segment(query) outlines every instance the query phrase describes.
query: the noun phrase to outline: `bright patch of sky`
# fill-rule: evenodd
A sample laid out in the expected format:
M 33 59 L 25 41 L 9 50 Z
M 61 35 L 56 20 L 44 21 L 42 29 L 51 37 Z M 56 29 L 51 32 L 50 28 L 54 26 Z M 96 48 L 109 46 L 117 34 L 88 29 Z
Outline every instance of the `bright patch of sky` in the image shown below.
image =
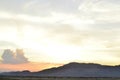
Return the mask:
M 0 49 L 2 50 L 8 48 L 6 49 L 24 48 L 24 49 L 26 53 L 25 55 L 31 60 L 29 61 L 46 62 L 71 62 L 69 61 L 95 62 L 107 64 L 118 64 L 120 63 L 115 63 L 120 61 L 120 55 L 119 51 L 120 45 L 120 26 L 119 28 L 120 22 L 120 1 L 118 0 L 1 0 L 0 3 Z M 93 58 L 89 57 L 91 54 Z M 110 58 L 105 58 L 108 57 Z

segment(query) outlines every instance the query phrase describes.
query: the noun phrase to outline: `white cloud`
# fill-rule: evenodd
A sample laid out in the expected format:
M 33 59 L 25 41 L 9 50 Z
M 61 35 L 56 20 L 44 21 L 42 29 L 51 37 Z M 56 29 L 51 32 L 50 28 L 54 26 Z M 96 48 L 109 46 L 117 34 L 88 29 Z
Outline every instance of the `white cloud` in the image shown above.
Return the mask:
M 120 17 L 119 12 L 120 14 L 120 8 L 119 10 L 120 6 L 120 5 L 112 2 L 111 1 L 103 0 L 86 0 L 79 6 L 78 10 L 79 8 L 79 16 L 82 17 L 94 20 L 95 22 L 96 20 L 96 23 L 100 21 L 107 22 L 111 22 L 109 23 L 114 22 L 120 22 Z
M 74 16 L 74 15 L 61 13 L 52 12 L 51 10 L 51 14 L 50 12 L 51 16 L 44 17 L 38 16 L 34 16 L 26 14 L 17 14 L 6 12 L 0 12 L 0 18 L 5 20 L 6 19 L 13 20 L 17 22 L 18 21 L 28 22 L 31 23 L 31 22 L 35 23 L 44 24 L 42 23 L 46 24 L 44 23 L 48 24 L 49 22 L 49 24 L 58 22 L 64 20 L 62 21 L 67 20 L 68 20 L 75 17 Z
M 24 54 L 23 50 L 19 49 L 16 50 L 16 52 L 11 51 L 10 49 L 6 49 L 5 51 L 4 49 L 4 52 L 2 56 L 2 63 L 9 64 L 17 64 L 28 63 L 29 61 L 28 60 L 24 55 Z

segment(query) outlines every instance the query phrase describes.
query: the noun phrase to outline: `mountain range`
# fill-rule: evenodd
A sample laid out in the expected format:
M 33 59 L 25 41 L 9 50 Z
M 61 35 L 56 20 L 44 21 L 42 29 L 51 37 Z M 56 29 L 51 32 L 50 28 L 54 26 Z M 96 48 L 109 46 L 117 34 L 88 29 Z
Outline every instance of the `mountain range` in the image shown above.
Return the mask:
M 46 69 L 41 71 L 35 72 L 31 72 L 27 70 L 23 71 L 13 72 L 5 72 L 0 74 L 0 75 L 5 76 L 31 76 L 46 77 L 120 77 L 120 68 L 119 64 L 118 66 L 110 66 L 97 64 L 91 63 L 83 63 L 71 62 L 73 63 L 69 63 L 59 67 L 49 68 L 51 69 Z

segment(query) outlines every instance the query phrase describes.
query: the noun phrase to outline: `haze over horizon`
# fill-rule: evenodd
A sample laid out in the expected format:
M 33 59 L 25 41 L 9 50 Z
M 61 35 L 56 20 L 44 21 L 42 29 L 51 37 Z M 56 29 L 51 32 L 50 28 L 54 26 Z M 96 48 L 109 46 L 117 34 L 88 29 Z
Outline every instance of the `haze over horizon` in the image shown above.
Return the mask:
M 105 65 L 119 65 L 120 63 L 120 4 L 120 0 L 1 0 L 0 3 L 0 71 L 19 70 L 23 70 L 28 69 L 32 71 L 40 70 L 43 69 L 56 66 L 59 66 L 66 63 L 72 62 L 93 63 L 97 63 Z

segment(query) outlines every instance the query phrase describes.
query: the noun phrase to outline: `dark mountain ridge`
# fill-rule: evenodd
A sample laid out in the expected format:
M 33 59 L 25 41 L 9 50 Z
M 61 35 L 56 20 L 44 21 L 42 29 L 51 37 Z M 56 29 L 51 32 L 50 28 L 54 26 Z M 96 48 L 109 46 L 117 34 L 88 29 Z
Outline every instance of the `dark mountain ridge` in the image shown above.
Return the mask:
M 43 71 L 33 72 L 27 71 L 27 70 L 19 72 L 11 72 L 1 73 L 0 75 L 4 75 L 5 77 L 5 75 L 10 76 L 32 76 L 47 77 L 45 76 L 50 77 L 120 77 L 120 68 L 119 64 L 118 66 L 109 66 L 97 64 L 91 63 L 81 63 L 71 62 L 73 63 L 66 64 L 62 66 L 58 67 L 56 67 L 48 69 L 42 70 Z

